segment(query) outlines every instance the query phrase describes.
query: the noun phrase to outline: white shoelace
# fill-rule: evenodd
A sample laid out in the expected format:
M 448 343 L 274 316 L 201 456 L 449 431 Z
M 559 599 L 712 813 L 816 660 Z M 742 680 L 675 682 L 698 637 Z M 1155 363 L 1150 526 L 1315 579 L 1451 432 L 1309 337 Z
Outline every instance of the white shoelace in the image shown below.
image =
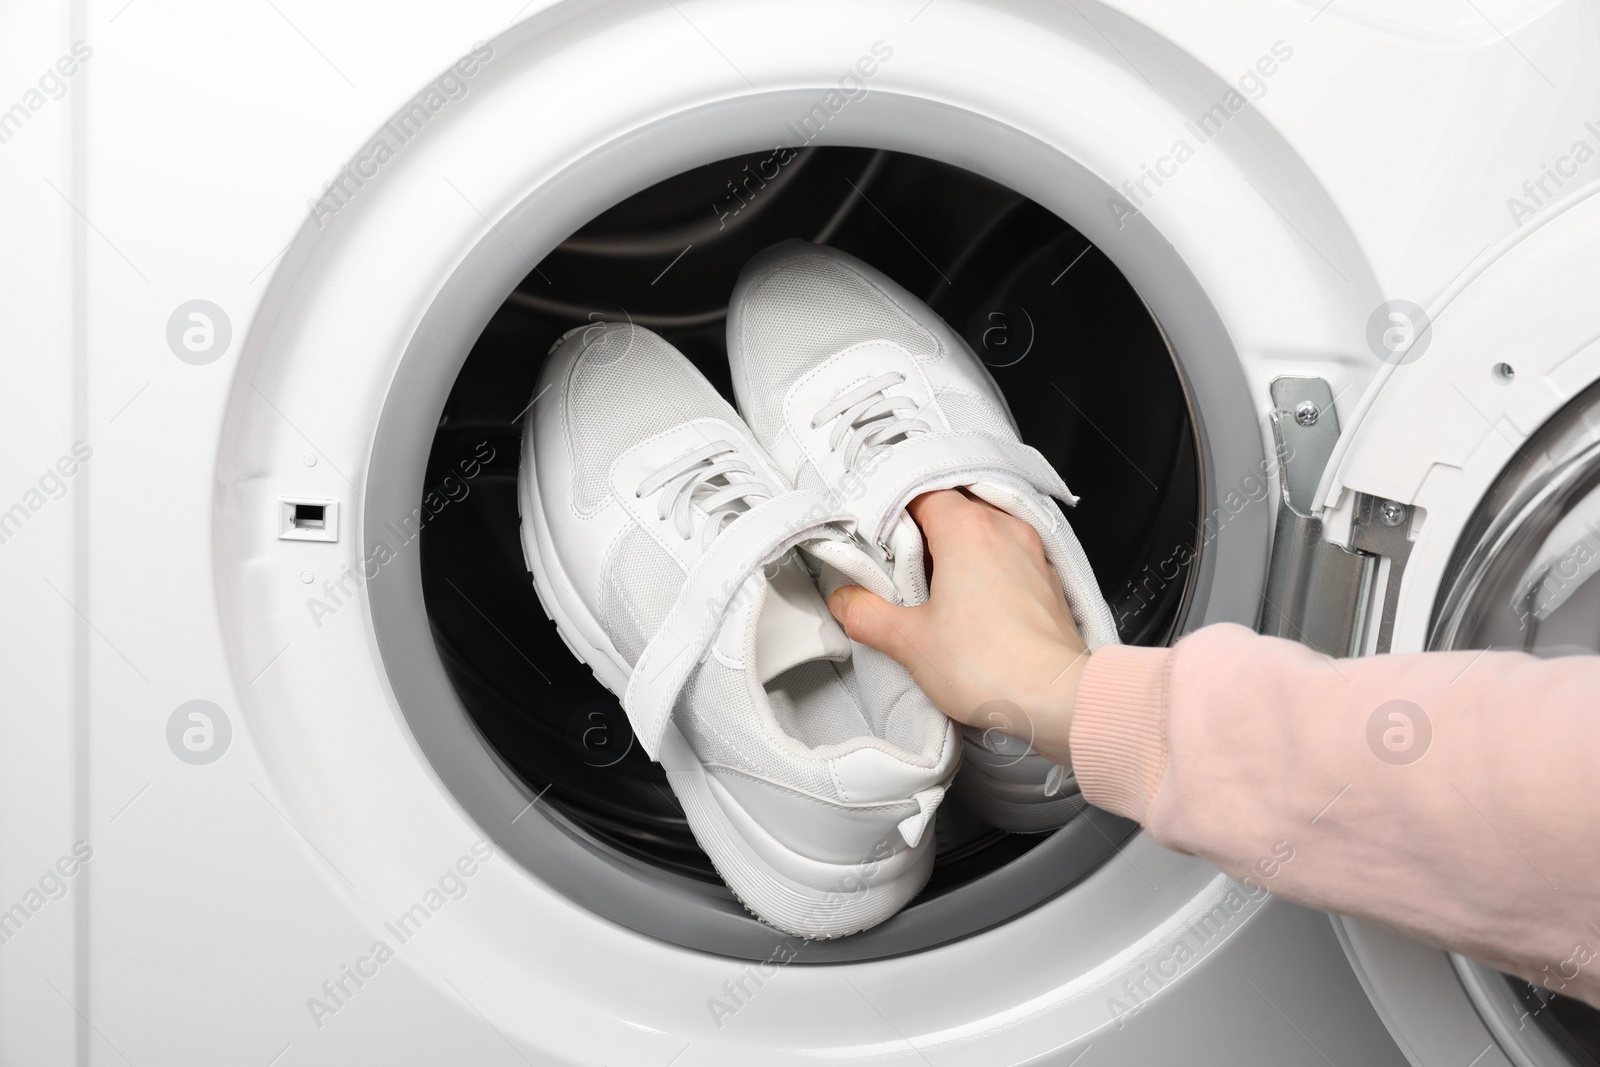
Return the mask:
M 737 447 L 728 441 L 718 441 L 703 447 L 660 469 L 637 488 L 635 497 L 644 498 L 662 489 L 657 516 L 664 521 L 671 514 L 681 538 L 688 541 L 692 535 L 691 508 L 696 505 L 708 516 L 702 531 L 702 548 L 706 548 L 731 520 L 760 500 L 770 499 L 774 493 L 745 460 L 739 457 Z
M 906 376 L 899 372 L 888 372 L 843 393 L 814 415 L 810 428 L 815 429 L 832 420 L 837 420 L 829 440 L 829 449 L 836 451 L 844 444 L 844 459 L 847 469 L 854 469 L 861 460 L 867 459 L 900 440 L 918 433 L 931 432 L 930 424 L 914 416 L 921 409 L 913 399 L 888 393 L 889 389 L 904 382 Z

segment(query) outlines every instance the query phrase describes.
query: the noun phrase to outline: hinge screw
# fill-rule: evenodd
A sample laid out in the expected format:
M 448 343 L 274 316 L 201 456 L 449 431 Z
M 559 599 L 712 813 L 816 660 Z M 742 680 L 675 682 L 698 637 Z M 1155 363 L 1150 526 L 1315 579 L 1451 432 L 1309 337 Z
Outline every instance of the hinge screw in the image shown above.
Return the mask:
M 1385 501 L 1380 508 L 1381 520 L 1386 526 L 1397 527 L 1407 519 L 1408 511 L 1404 505 L 1394 501 Z
M 1297 423 L 1303 427 L 1310 427 L 1315 425 L 1320 417 L 1320 409 L 1315 403 L 1309 400 L 1299 402 L 1294 411 L 1294 416 Z

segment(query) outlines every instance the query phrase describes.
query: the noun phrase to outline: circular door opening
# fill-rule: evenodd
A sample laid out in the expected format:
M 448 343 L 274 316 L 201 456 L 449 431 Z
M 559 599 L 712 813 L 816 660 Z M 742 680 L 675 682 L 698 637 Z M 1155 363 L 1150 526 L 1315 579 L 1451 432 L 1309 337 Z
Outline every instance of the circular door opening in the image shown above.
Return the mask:
M 1104 254 L 1059 217 L 1004 186 L 959 168 L 910 154 L 864 148 L 819 147 L 719 160 L 663 180 L 596 216 L 531 269 L 484 329 L 454 382 L 433 439 L 424 485 L 457 503 L 438 511 L 420 540 L 422 587 L 434 641 L 460 702 L 508 775 L 582 848 L 750 924 L 696 844 L 662 771 L 635 746 L 618 702 L 567 649 L 540 606 L 522 558 L 516 497 L 520 431 L 545 354 L 560 334 L 584 322 L 625 319 L 658 332 L 685 354 L 731 402 L 724 338 L 728 296 L 745 261 L 778 240 L 794 237 L 833 245 L 865 259 L 928 302 L 990 366 L 1029 444 L 1041 449 L 1083 500 L 1069 515 L 1102 584 L 1125 643 L 1165 644 L 1181 631 L 1199 562 L 1203 486 L 1190 396 L 1162 330 L 1136 291 Z M 1092 809 L 1053 835 L 1017 835 L 990 830 L 952 802 L 938 812 L 936 870 L 923 894 L 882 928 L 808 949 L 808 959 L 862 958 L 911 950 L 977 932 L 1048 899 L 1099 867 L 1134 826 Z M 634 928 L 649 929 L 636 908 L 613 911 L 604 887 L 563 885 L 568 894 Z
M 1522 449 L 1492 487 L 1468 522 L 1448 568 L 1429 642 L 1431 648 L 1520 650 L 1544 657 L 1600 654 L 1600 412 L 1599 383 L 1586 390 L 1553 417 Z M 1522 1067 L 1600 1063 L 1600 1011 L 1561 993 L 1562 973 L 1539 985 L 1506 975 L 1461 956 L 1453 956 L 1455 970 L 1490 1029 Z

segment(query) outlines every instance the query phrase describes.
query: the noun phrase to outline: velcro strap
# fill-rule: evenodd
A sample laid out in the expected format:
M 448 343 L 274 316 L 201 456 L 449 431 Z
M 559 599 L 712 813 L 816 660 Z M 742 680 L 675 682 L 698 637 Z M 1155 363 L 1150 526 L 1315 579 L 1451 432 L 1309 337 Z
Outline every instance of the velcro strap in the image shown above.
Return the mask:
M 685 581 L 660 630 L 651 638 L 635 663 L 622 703 L 635 734 L 649 757 L 656 758 L 676 701 L 687 678 L 712 645 L 732 603 L 752 574 L 802 541 L 828 534 L 823 528 L 832 523 L 850 523 L 851 517 L 826 492 L 795 490 L 763 502 L 738 517 L 717 535 L 706 552 L 687 574 Z
M 864 490 L 854 503 L 861 535 L 881 545 L 895 517 L 916 496 L 928 491 L 990 480 L 1021 487 L 1073 504 L 1077 501 L 1051 465 L 1034 447 L 979 432 L 941 432 L 915 436 L 876 455 L 858 473 Z

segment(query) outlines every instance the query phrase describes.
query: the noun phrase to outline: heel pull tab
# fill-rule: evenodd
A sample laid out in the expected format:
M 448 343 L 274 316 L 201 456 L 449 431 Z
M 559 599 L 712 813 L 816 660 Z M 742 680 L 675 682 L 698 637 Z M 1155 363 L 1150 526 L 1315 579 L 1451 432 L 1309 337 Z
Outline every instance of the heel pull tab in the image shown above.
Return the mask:
M 917 792 L 913 796 L 919 807 L 918 813 L 908 817 L 898 824 L 898 829 L 908 847 L 914 848 L 918 845 L 927 829 L 931 824 L 945 793 L 945 788 L 941 785 Z

